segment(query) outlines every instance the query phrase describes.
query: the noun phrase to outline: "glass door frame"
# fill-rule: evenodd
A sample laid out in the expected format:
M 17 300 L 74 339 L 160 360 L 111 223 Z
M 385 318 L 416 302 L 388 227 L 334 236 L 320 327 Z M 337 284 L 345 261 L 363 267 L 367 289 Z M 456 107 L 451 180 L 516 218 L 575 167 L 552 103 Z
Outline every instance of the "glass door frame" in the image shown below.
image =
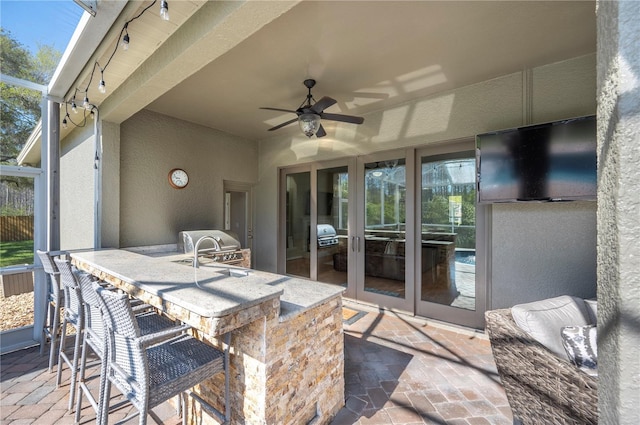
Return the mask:
M 356 300 L 377 305 L 388 310 L 414 314 L 415 292 L 413 283 L 415 279 L 414 251 L 415 243 L 415 195 L 415 181 L 412 177 L 415 172 L 415 149 L 409 148 L 374 153 L 357 157 L 356 200 L 357 211 L 356 213 L 353 237 L 351 238 L 352 246 L 351 252 L 355 254 L 357 262 L 353 262 L 356 275 Z M 405 158 L 405 173 L 406 177 L 405 198 L 405 297 L 401 298 L 365 291 L 365 266 L 366 254 L 364 249 L 365 245 L 365 217 L 366 213 L 365 192 L 365 164 L 376 162 Z
M 278 197 L 278 211 L 277 215 L 278 219 L 277 258 L 277 273 L 286 275 L 287 265 L 287 226 L 286 222 L 287 204 L 287 176 L 291 174 L 297 174 L 306 172 L 310 173 L 310 179 L 312 175 L 311 170 L 311 164 L 287 167 L 282 167 L 278 169 L 279 174 L 278 178 L 279 182 Z M 310 187 L 314 183 L 310 180 Z
M 349 178 L 348 189 L 349 193 L 348 202 L 348 264 L 355 264 L 356 260 L 351 244 L 355 224 L 356 204 L 354 197 L 355 189 L 355 179 L 351 176 L 355 176 L 356 162 L 355 156 L 337 160 L 321 161 L 309 164 L 279 168 L 279 181 L 278 220 L 279 224 L 278 239 L 277 272 L 281 274 L 286 274 L 286 242 L 287 238 L 286 229 L 286 201 L 287 175 L 310 172 L 310 226 L 309 233 L 311 241 L 317 240 L 317 175 L 319 170 L 330 168 L 347 167 Z M 316 281 L 318 276 L 317 257 L 317 244 L 311 242 L 309 248 L 310 262 L 310 274 L 309 279 Z M 347 288 L 344 295 L 349 298 L 355 298 L 355 269 L 349 266 Z
M 475 299 L 475 311 L 422 300 L 421 287 L 421 271 L 422 255 L 421 238 L 416 238 L 414 247 L 415 257 L 415 311 L 416 315 L 479 329 L 484 328 L 484 313 L 487 307 L 488 292 L 490 287 L 488 280 L 488 262 L 490 246 L 490 208 L 486 205 L 478 204 L 476 200 L 476 258 L 475 281 L 476 286 Z M 423 158 L 436 157 L 440 160 L 448 155 L 454 156 L 459 153 L 469 152 L 471 158 L 475 158 L 475 139 L 467 139 L 458 141 L 423 147 L 416 150 L 415 161 L 415 201 L 414 212 L 416 228 L 421 228 L 422 182 L 422 173 L 420 172 Z
M 343 167 L 347 167 L 348 183 L 348 224 L 347 235 L 348 256 L 347 264 L 356 264 L 356 260 L 355 253 L 352 242 L 354 233 L 356 209 L 357 204 L 354 195 L 356 192 L 356 178 L 355 180 L 356 161 L 355 157 L 342 158 L 344 159 L 321 161 L 311 165 L 311 209 L 312 213 L 311 222 L 311 240 L 317 240 L 317 208 L 313 207 L 318 205 L 317 201 L 318 191 L 318 171 L 326 169 Z M 356 293 L 355 285 L 356 271 L 354 267 L 347 267 L 347 286 L 344 297 L 355 299 Z M 311 279 L 317 281 L 317 260 L 318 256 L 317 243 L 311 244 Z

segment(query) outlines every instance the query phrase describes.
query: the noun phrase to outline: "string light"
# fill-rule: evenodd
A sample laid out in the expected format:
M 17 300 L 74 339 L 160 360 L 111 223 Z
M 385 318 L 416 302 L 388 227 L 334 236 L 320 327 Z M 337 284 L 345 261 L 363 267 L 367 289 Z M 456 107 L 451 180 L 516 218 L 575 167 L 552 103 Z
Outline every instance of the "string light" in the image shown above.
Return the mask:
M 98 90 L 100 93 L 105 94 L 106 92 L 106 87 L 103 74 L 104 74 L 104 70 L 102 68 L 101 70 L 101 79 L 99 83 Z
M 162 0 L 161 3 L 160 15 L 163 20 L 168 21 L 170 20 L 168 8 L 168 3 L 166 0 Z
M 97 107 L 89 103 L 88 92 L 96 70 L 99 69 L 101 74 L 101 78 L 98 85 L 98 91 L 102 94 L 106 94 L 106 84 L 104 78 L 104 74 L 119 46 L 124 50 L 128 50 L 130 46 L 130 37 L 128 33 L 128 24 L 139 18 L 148 10 L 158 2 L 154 0 L 138 14 L 125 23 L 118 38 L 120 43 L 116 42 L 115 48 L 111 54 L 104 67 L 103 67 L 96 61 L 90 76 L 88 84 L 84 90 L 75 87 L 75 92 L 70 102 L 65 100 L 65 112 L 69 103 L 74 114 L 78 113 L 76 102 L 76 96 L 78 92 L 84 92 L 84 99 L 82 105 L 84 109 L 84 120 L 81 124 L 77 124 L 72 120 L 67 112 L 62 123 L 63 127 L 67 128 L 68 121 L 78 127 L 83 127 L 86 123 L 87 111 L 91 119 L 94 119 L 98 111 Z M 164 21 L 169 21 L 168 1 L 164 0 L 160 0 L 160 16 Z
M 125 34 L 122 40 L 121 45 L 123 49 L 123 50 L 127 51 L 129 49 L 129 45 L 130 39 L 128 33 L 125 33 Z

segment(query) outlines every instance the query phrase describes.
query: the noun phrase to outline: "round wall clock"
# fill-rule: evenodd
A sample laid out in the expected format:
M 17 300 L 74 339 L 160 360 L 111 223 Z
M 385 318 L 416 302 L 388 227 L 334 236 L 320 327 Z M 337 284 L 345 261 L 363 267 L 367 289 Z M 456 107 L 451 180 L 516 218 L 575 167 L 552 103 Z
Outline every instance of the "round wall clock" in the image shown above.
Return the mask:
M 181 189 L 187 186 L 189 179 L 188 174 L 184 170 L 179 168 L 175 168 L 170 171 L 168 176 L 169 182 L 172 187 L 177 189 Z

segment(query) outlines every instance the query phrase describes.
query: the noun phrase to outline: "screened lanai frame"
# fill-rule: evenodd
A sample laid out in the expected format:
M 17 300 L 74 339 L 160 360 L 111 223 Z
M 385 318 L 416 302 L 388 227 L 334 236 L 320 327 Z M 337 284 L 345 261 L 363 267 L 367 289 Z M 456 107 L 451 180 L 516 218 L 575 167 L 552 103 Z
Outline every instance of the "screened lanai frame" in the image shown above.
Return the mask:
M 47 290 L 45 283 L 45 275 L 40 262 L 35 254 L 35 250 L 58 250 L 60 241 L 59 232 L 59 168 L 59 104 L 53 99 L 49 98 L 47 86 L 1 74 L 0 79 L 3 83 L 39 92 L 41 93 L 41 120 L 30 135 L 29 140 L 40 136 L 41 142 L 41 162 L 39 167 L 0 165 L 0 176 L 26 177 L 34 179 L 34 259 L 33 264 L 0 268 L 0 275 L 6 275 L 34 271 L 34 319 L 32 325 L 0 332 L 0 354 L 17 350 L 42 343 L 42 330 L 45 320 Z

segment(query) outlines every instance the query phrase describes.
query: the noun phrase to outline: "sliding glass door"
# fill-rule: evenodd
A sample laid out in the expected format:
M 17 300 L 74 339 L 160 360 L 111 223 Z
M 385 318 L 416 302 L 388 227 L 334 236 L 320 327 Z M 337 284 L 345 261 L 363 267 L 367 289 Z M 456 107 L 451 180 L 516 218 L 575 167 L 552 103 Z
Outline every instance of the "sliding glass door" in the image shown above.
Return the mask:
M 350 200 L 350 190 L 349 167 L 344 165 L 324 168 L 318 168 L 316 172 L 316 220 L 315 251 L 317 278 L 320 282 L 330 283 L 348 287 L 348 273 L 350 260 L 349 255 L 349 226 L 350 208 L 353 204 Z
M 478 274 L 478 268 L 482 269 L 484 249 L 477 250 L 479 244 L 485 240 L 482 232 L 483 226 L 476 226 L 484 221 L 484 211 L 476 203 L 475 156 L 473 151 L 439 154 L 427 149 L 421 151 L 418 160 L 418 203 L 416 207 L 420 225 L 420 240 L 417 246 L 417 262 L 420 266 L 416 274 L 417 305 L 416 310 L 417 314 L 475 327 L 481 326 L 485 300 L 485 289 L 483 273 Z
M 279 272 L 345 287 L 345 297 L 385 308 L 475 327 L 482 327 L 485 306 L 484 255 L 488 238 L 484 237 L 485 210 L 476 204 L 475 165 L 473 140 L 428 148 L 399 150 L 329 162 L 288 168 L 281 171 L 281 211 L 282 211 Z
M 357 299 L 391 308 L 412 312 L 413 288 L 410 284 L 412 275 L 412 234 L 410 201 L 412 197 L 409 181 L 407 177 L 412 168 L 407 166 L 406 151 L 398 151 L 389 153 L 358 158 L 358 214 L 354 241 L 357 254 Z
M 284 240 L 285 244 L 284 269 L 285 274 L 307 278 L 311 277 L 310 237 L 311 213 L 311 200 L 310 196 L 311 182 L 311 175 L 309 171 L 299 171 L 291 170 L 282 176 L 285 190 L 284 223 Z

